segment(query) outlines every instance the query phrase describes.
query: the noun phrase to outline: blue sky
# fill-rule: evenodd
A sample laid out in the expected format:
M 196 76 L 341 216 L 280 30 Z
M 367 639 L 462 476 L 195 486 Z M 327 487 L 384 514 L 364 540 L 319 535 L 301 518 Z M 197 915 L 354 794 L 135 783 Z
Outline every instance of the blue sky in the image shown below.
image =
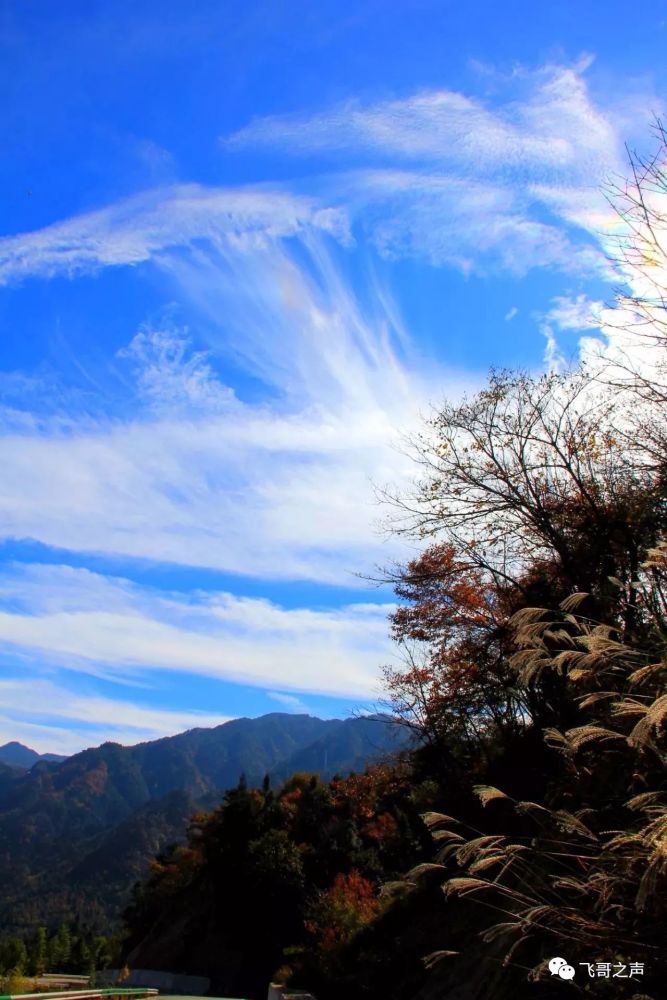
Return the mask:
M 0 248 L 0 742 L 17 738 L 40 749 L 69 752 L 110 739 L 128 743 L 275 709 L 341 716 L 378 700 L 380 666 L 392 658 L 385 621 L 393 596 L 360 578 L 410 550 L 383 532 L 373 485 L 405 486 L 416 472 L 400 443 L 438 401 L 480 387 L 490 365 L 520 365 L 535 371 L 575 358 L 593 334 L 616 281 L 605 256 L 616 222 L 599 188 L 625 169 L 624 143 L 647 145 L 651 118 L 664 107 L 667 12 L 664 3 L 529 3 L 369 2 L 59 2 L 7 0 L 0 13 L 3 131 Z

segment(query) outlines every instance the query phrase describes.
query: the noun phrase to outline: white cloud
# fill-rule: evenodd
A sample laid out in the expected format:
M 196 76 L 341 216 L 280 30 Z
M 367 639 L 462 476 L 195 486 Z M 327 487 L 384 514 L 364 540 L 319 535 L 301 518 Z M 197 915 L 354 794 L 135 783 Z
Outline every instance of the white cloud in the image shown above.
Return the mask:
M 39 662 L 65 667 L 77 673 L 134 679 L 142 679 L 161 671 L 176 671 L 285 692 L 306 692 L 365 700 L 377 696 L 378 667 L 391 656 L 386 617 L 393 605 L 360 603 L 329 610 L 285 609 L 265 599 L 238 598 L 228 593 L 167 594 L 142 588 L 127 581 L 64 566 L 12 565 L 4 570 L 0 579 L 0 642 L 8 649 L 39 657 Z
M 344 281 L 326 242 L 312 231 L 296 251 L 272 239 L 253 247 L 199 246 L 161 257 L 182 292 L 205 320 L 211 352 L 191 352 L 179 331 L 142 329 L 120 359 L 133 367 L 137 396 L 132 417 L 53 412 L 22 422 L 12 410 L 0 428 L 0 460 L 4 465 L 6 486 L 0 498 L 0 518 L 3 537 L 31 538 L 58 548 L 178 563 L 258 576 L 356 583 L 353 575 L 389 558 L 387 546 L 372 528 L 378 516 L 371 484 L 399 481 L 412 473 L 410 462 L 393 447 L 402 433 L 416 425 L 420 408 L 442 390 L 461 391 L 470 381 L 432 366 L 427 375 L 404 349 L 407 339 L 382 292 L 361 305 Z M 231 355 L 267 387 L 265 402 L 243 404 L 216 375 L 212 359 Z
M 299 714 L 300 713 L 308 714 L 309 710 L 303 701 L 294 695 L 278 692 L 267 692 L 269 697 L 280 704 L 291 712 Z
M 587 66 L 571 67 L 548 65 L 534 72 L 518 71 L 504 81 L 507 102 L 493 107 L 456 91 L 425 91 L 403 99 L 386 101 L 365 107 L 355 100 L 316 116 L 271 117 L 257 120 L 223 141 L 230 147 L 280 146 L 287 154 L 301 155 L 308 150 L 361 151 L 404 158 L 409 161 L 426 160 L 485 171 L 574 170 L 585 175 L 605 169 L 617 150 L 617 138 L 607 117 L 592 104 L 582 74 Z
M 559 348 L 558 342 L 555 336 L 552 327 L 545 323 L 542 328 L 543 335 L 546 341 L 544 353 L 544 364 L 547 371 L 555 373 L 565 370 L 566 366 L 566 362 Z
M 579 358 L 595 367 L 603 367 L 607 377 L 620 383 L 628 380 L 632 372 L 648 375 L 655 381 L 664 382 L 664 347 L 660 340 L 660 331 L 664 331 L 664 298 L 667 287 L 667 195 L 662 184 L 647 176 L 642 182 L 641 195 L 631 183 L 611 192 L 606 219 L 592 218 L 588 225 L 599 225 L 598 234 L 609 259 L 609 271 L 615 282 L 615 302 L 592 299 L 585 294 L 559 296 L 553 299 L 551 307 L 544 317 L 544 332 L 553 338 L 553 331 L 580 332 Z M 638 205 L 642 203 L 652 215 L 650 225 L 641 208 L 633 215 L 632 200 Z M 665 151 L 663 147 L 658 152 L 657 170 L 665 170 Z M 635 306 L 635 300 L 644 304 L 638 312 Z
M 356 233 L 387 256 L 422 256 L 435 265 L 458 266 L 465 271 L 493 266 L 519 274 L 537 265 L 609 276 L 605 261 L 594 243 L 611 216 L 599 186 L 626 161 L 619 130 L 633 121 L 643 124 L 655 102 L 652 94 L 638 93 L 603 103 L 592 98 L 585 76 L 589 60 L 573 66 L 547 65 L 533 71 L 517 68 L 510 76 L 486 75 L 485 86 L 493 81 L 494 103 L 453 91 L 430 91 L 367 105 L 355 101 L 316 115 L 261 118 L 224 140 L 226 148 L 278 149 L 283 157 L 311 152 L 336 154 L 334 169 L 293 185 L 228 189 L 178 184 L 139 195 L 104 209 L 52 225 L 40 231 L 0 239 L 0 281 L 16 280 L 27 274 L 73 273 L 114 265 L 142 263 L 150 259 L 169 267 L 174 248 L 212 246 L 227 256 L 271 249 L 279 241 L 326 233 L 343 246 L 353 246 Z
M 383 256 L 391 258 L 414 257 L 425 258 L 435 266 L 451 265 L 466 273 L 498 270 L 519 276 L 536 266 L 552 267 L 565 272 L 579 272 L 589 275 L 604 274 L 608 267 L 600 252 L 592 243 L 573 240 L 564 226 L 545 219 L 540 207 L 526 200 L 525 192 L 517 182 L 480 181 L 472 177 L 439 176 L 416 171 L 374 170 L 361 173 L 345 181 L 346 188 L 356 190 L 360 214 L 368 221 L 372 241 Z
M 556 326 L 560 331 L 582 331 L 600 327 L 601 316 L 605 306 L 602 302 L 590 299 L 583 292 L 575 296 L 558 296 L 553 299 L 551 307 L 545 316 L 545 321 Z
M 43 277 L 92 271 L 105 266 L 135 265 L 157 257 L 171 248 L 187 246 L 199 239 L 244 250 L 255 249 L 276 238 L 294 236 L 308 225 L 320 230 L 345 234 L 345 223 L 339 212 L 320 213 L 311 200 L 284 192 L 249 189 L 208 188 L 191 184 L 156 189 L 119 202 L 115 205 L 48 226 L 42 230 L 0 238 L 0 284 L 37 274 Z
M 628 129 L 644 124 L 656 102 L 651 94 L 638 92 L 616 96 L 604 106 L 592 97 L 585 76 L 592 60 L 588 58 L 573 66 L 546 65 L 532 72 L 518 67 L 508 78 L 487 69 L 484 83 L 493 83 L 494 103 L 452 91 L 427 91 L 404 98 L 365 105 L 354 101 L 317 115 L 260 118 L 223 141 L 228 148 L 279 149 L 282 155 L 300 156 L 309 152 L 345 157 L 346 171 L 328 179 L 328 195 L 346 206 L 352 217 L 359 217 L 381 253 L 391 256 L 425 256 L 432 264 L 456 266 L 465 272 L 496 267 L 520 274 L 537 265 L 611 278 L 611 269 L 596 243 L 601 231 L 614 220 L 599 187 L 626 162 L 622 139 L 629 139 Z M 359 169 L 350 176 L 349 166 L 356 161 Z
M 0 456 L 6 475 L 0 508 L 3 537 L 28 538 L 76 552 L 96 552 L 210 568 L 263 577 L 309 579 L 354 584 L 352 573 L 370 569 L 386 547 L 371 526 L 379 514 L 373 502 L 371 478 L 381 483 L 407 476 L 409 462 L 390 447 L 408 414 L 393 397 L 394 412 L 378 404 L 330 410 L 313 405 L 296 414 L 274 414 L 269 408 L 239 409 L 225 415 L 178 418 L 85 421 L 61 431 L 58 426 L 9 432 L 0 438 Z
M 205 414 L 228 411 L 236 402 L 235 395 L 232 389 L 220 383 L 209 361 L 209 355 L 205 352 L 192 350 L 186 330 L 157 330 L 146 327 L 138 332 L 127 347 L 118 352 L 118 358 L 129 359 L 133 366 L 136 378 L 138 396 L 158 412 L 174 413 L 184 411 L 194 414 Z
M 563 371 L 577 359 L 573 356 L 566 359 L 559 345 L 557 334 L 563 332 L 578 332 L 599 330 L 602 323 L 602 317 L 606 308 L 602 302 L 589 299 L 583 292 L 574 297 L 570 295 L 556 296 L 552 301 L 551 308 L 542 316 L 541 329 L 546 341 L 544 356 L 545 367 L 550 371 Z M 598 340 L 598 346 L 602 347 L 602 342 Z

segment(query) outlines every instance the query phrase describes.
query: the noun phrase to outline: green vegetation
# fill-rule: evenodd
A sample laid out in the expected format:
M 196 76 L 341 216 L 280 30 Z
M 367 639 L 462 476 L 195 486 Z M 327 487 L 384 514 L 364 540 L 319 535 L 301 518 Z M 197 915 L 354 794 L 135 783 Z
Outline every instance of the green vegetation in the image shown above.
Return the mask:
M 39 926 L 35 931 L 24 938 L 8 934 L 0 935 L 0 985 L 4 994 L 26 992 L 33 977 L 37 977 L 46 972 L 80 974 L 94 977 L 96 971 L 112 966 L 120 961 L 121 939 L 119 935 L 97 935 L 93 930 L 75 925 L 62 924 L 50 933 L 44 926 Z

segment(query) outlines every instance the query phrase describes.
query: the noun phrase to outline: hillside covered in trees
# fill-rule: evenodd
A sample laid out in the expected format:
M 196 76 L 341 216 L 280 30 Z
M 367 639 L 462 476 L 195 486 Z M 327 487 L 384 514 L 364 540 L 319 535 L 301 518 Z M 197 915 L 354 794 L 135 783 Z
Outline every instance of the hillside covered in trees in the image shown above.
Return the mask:
M 0 747 L 0 764 L 21 769 L 29 769 L 40 760 L 51 762 L 61 762 L 66 759 L 64 756 L 50 753 L 40 754 L 28 747 L 16 741 L 11 741 Z
M 5 931 L 29 936 L 40 924 L 52 929 L 78 921 L 93 934 L 116 930 L 122 909 L 128 904 L 133 883 L 146 876 L 150 859 L 169 845 L 184 841 L 190 817 L 195 811 L 218 804 L 226 788 L 236 785 L 242 775 L 250 787 L 260 785 L 266 775 L 279 784 L 297 770 L 310 769 L 327 777 L 359 769 L 406 744 L 403 730 L 372 717 L 322 720 L 308 716 L 274 713 L 255 719 L 238 719 L 211 729 L 199 729 L 130 747 L 109 743 L 80 752 L 62 762 L 37 761 L 28 771 L 0 765 L 0 925 Z
M 411 494 L 392 497 L 395 530 L 421 538 L 425 547 L 411 562 L 388 571 L 400 602 L 390 624 L 405 664 L 386 671 L 386 692 L 392 711 L 420 740 L 407 766 L 328 783 L 299 775 L 276 792 L 237 787 L 215 812 L 194 818 L 187 845 L 160 857 L 127 913 L 126 959 L 136 963 L 210 974 L 218 985 L 261 996 L 271 972 L 328 1000 L 337 997 L 412 1000 L 558 997 L 565 988 L 586 996 L 659 998 L 664 992 L 666 965 L 667 814 L 665 762 L 667 643 L 667 318 L 666 141 L 662 132 L 659 156 L 648 163 L 633 161 L 633 182 L 614 194 L 622 223 L 616 255 L 625 287 L 615 317 L 625 339 L 572 371 L 534 376 L 524 372 L 494 372 L 479 394 L 441 406 L 413 446 L 419 474 Z

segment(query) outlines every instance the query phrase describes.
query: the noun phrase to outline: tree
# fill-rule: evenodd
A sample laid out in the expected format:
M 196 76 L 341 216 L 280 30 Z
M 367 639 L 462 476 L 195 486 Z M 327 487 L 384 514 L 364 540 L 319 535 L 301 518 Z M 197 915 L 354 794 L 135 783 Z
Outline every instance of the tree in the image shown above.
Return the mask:
M 428 538 L 435 536 L 451 547 L 459 562 L 497 584 L 509 583 L 521 589 L 539 564 L 554 563 L 568 589 L 589 592 L 597 602 L 596 613 L 602 617 L 617 610 L 617 582 L 625 589 L 626 627 L 633 628 L 633 585 L 643 553 L 653 544 L 666 520 L 661 471 L 651 466 L 640 467 L 626 451 L 614 427 L 620 419 L 616 409 L 617 400 L 584 368 L 571 373 L 531 377 L 524 373 L 492 372 L 486 389 L 459 403 L 445 403 L 428 422 L 428 429 L 413 442 L 415 460 L 422 473 L 411 493 L 389 498 L 395 509 L 394 526 L 398 531 Z
M 29 985 L 23 976 L 21 968 L 17 967 L 9 970 L 6 975 L 0 977 L 0 990 L 7 995 L 17 995 L 28 992 Z
M 519 754 L 527 736 L 535 763 L 544 756 L 531 734 L 547 725 L 574 726 L 580 713 L 562 671 L 550 671 L 520 681 L 511 663 L 516 647 L 510 618 L 528 603 L 555 607 L 570 591 L 556 560 L 538 562 L 515 583 L 471 566 L 467 560 L 459 558 L 451 544 L 433 544 L 394 576 L 396 595 L 404 601 L 390 616 L 393 636 L 403 651 L 404 665 L 384 668 L 386 701 L 394 717 L 408 725 L 423 748 L 413 760 L 427 780 L 435 775 L 451 799 L 456 788 L 458 799 L 469 797 L 472 785 L 493 763 L 512 753 Z
M 378 911 L 379 906 L 373 884 L 354 869 L 348 874 L 341 873 L 336 876 L 331 887 L 320 894 L 311 908 L 306 927 L 315 938 L 317 951 L 323 964 L 330 967 L 335 961 L 335 956 L 371 921 Z
M 537 573 L 517 586 L 504 579 L 491 576 L 458 555 L 452 544 L 443 543 L 430 546 L 417 558 L 410 561 L 393 577 L 396 595 L 402 602 L 390 616 L 392 636 L 405 651 L 406 668 L 385 668 L 385 683 L 393 713 L 414 728 L 425 740 L 438 743 L 443 750 L 446 743 L 457 742 L 459 749 L 479 747 L 490 733 L 514 732 L 519 718 L 531 712 L 530 700 L 518 690 L 508 666 L 509 642 L 508 618 L 523 602 L 526 591 L 543 593 L 557 589 L 557 583 L 540 579 Z
M 51 940 L 49 948 L 52 972 L 66 971 L 70 959 L 72 947 L 72 940 L 69 928 L 66 924 L 62 924 Z
M 129 963 L 141 966 L 144 947 L 153 963 L 163 950 L 165 965 L 220 977 L 221 954 L 236 956 L 216 986 L 223 993 L 257 994 L 266 987 L 264 980 L 281 964 L 286 946 L 305 947 L 309 938 L 304 927 L 314 900 L 326 897 L 332 913 L 346 934 L 370 916 L 380 880 L 393 877 L 422 858 L 429 839 L 410 796 L 412 788 L 404 768 L 379 765 L 359 774 L 323 783 L 315 774 L 297 773 L 274 792 L 267 784 L 261 789 L 238 787 L 229 791 L 217 810 L 193 818 L 187 843 L 156 860 L 148 880 L 135 891 L 133 904 L 126 912 L 125 956 Z M 234 979 L 239 962 L 244 969 L 242 983 Z M 179 924 L 179 942 L 174 943 L 173 923 Z
M 48 942 L 46 928 L 42 926 L 37 928 L 34 938 L 31 944 L 29 955 L 30 961 L 30 973 L 34 975 L 41 975 L 46 971 L 48 960 Z
M 661 462 L 665 457 L 665 434 L 656 421 L 656 409 L 663 414 L 667 405 L 667 224 L 667 131 L 659 118 L 654 121 L 653 133 L 657 143 L 652 155 L 646 156 L 635 151 L 629 151 L 630 177 L 623 182 L 611 184 L 607 191 L 608 199 L 621 224 L 612 244 L 612 254 L 622 285 L 617 295 L 616 310 L 605 315 L 605 321 L 616 339 L 609 366 L 604 376 L 613 385 L 630 391 L 635 410 L 641 399 L 651 405 L 641 413 L 653 417 L 648 428 L 644 426 L 639 433 L 644 445 L 651 443 L 658 446 Z

